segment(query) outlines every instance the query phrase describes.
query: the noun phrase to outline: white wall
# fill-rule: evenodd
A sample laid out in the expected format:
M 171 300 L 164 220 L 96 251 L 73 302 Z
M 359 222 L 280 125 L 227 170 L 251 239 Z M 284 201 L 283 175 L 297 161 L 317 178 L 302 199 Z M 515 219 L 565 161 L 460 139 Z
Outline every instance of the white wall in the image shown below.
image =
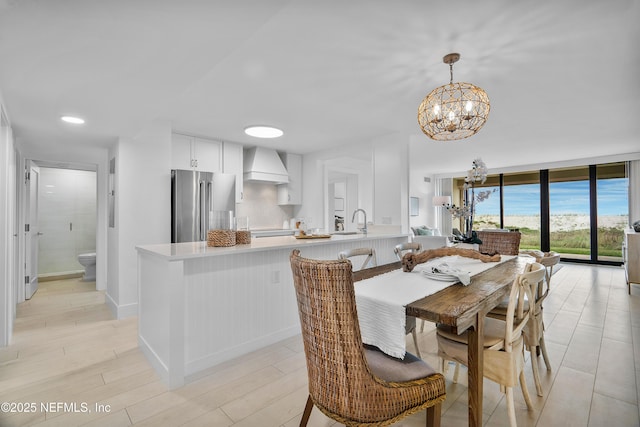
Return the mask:
M 171 123 L 166 121 L 155 121 L 133 138 L 120 138 L 116 146 L 108 155 L 116 158 L 115 183 L 115 227 L 108 230 L 109 262 L 108 268 L 109 280 L 107 291 L 107 302 L 115 316 L 119 318 L 137 315 L 138 292 L 137 283 L 137 255 L 135 247 L 142 244 L 170 243 Z
M 339 151 L 332 149 L 303 155 L 303 206 L 294 214 L 299 217 L 312 217 L 316 224 L 316 218 L 323 218 L 322 225 L 316 225 L 327 230 L 332 230 L 333 215 L 328 214 L 329 201 L 328 180 L 328 171 L 358 174 L 358 207 L 366 210 L 368 221 L 378 225 L 393 225 L 401 228 L 403 232 L 408 232 L 409 180 L 409 151 L 409 137 L 396 134 L 383 136 L 364 143 L 344 146 Z M 347 229 L 353 212 L 348 210 L 345 214 L 345 225 Z
M 329 212 L 330 205 L 328 188 L 330 171 L 340 172 L 358 175 L 358 186 L 357 207 L 365 209 L 368 215 L 368 219 L 371 220 L 373 211 L 373 178 L 372 149 L 371 142 L 344 146 L 339 150 L 325 150 L 303 155 L 303 206 L 294 208 L 294 217 L 312 218 L 314 227 L 329 230 L 333 230 L 333 212 Z M 350 220 L 351 212 L 345 211 L 345 227 Z
M 374 224 L 402 226 L 404 232 L 408 231 L 409 181 L 409 160 L 408 155 L 409 139 L 405 136 L 394 134 L 376 138 L 373 142 L 374 156 L 373 155 L 374 175 Z

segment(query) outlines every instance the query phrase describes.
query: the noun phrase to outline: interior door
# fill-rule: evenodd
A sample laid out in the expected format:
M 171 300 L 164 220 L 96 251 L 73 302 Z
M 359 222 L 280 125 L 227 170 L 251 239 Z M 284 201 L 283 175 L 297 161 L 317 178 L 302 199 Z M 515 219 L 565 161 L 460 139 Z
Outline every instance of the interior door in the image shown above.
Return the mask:
M 28 172 L 28 178 L 26 182 L 26 203 L 25 210 L 26 218 L 25 237 L 26 247 L 25 260 L 26 267 L 25 290 L 25 299 L 30 299 L 38 288 L 38 243 L 40 234 L 38 224 L 38 192 L 40 171 L 38 166 L 34 164 L 31 160 L 27 160 L 26 164 L 26 168 Z

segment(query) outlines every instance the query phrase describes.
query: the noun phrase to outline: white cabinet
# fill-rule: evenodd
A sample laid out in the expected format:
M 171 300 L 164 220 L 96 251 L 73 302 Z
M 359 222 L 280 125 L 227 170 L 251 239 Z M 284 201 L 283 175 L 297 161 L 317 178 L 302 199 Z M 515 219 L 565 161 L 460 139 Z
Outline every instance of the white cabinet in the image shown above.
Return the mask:
M 623 249 L 623 258 L 629 294 L 631 291 L 631 283 L 635 283 L 640 284 L 640 233 L 627 228 L 625 231 L 625 239 Z
M 223 146 L 223 172 L 237 175 L 236 176 L 236 203 L 241 203 L 243 200 L 243 146 L 239 144 L 224 141 Z
M 298 205 L 302 204 L 302 156 L 300 155 L 287 153 L 279 153 L 284 165 L 288 172 L 289 182 L 288 184 L 278 184 L 278 205 Z
M 172 134 L 172 169 L 190 169 L 209 172 L 220 172 L 222 169 L 222 143 L 219 141 L 180 134 Z

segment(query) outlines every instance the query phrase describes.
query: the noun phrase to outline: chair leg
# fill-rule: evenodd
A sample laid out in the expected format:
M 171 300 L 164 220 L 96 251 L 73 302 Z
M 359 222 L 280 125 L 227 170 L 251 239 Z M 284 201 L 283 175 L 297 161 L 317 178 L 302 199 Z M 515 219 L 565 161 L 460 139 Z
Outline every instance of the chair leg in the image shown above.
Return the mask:
M 533 411 L 533 406 L 531 400 L 528 390 L 525 377 L 524 370 L 521 370 L 519 378 L 520 382 L 520 386 L 522 390 L 523 396 L 528 409 Z
M 302 418 L 299 425 L 301 427 L 306 427 L 307 424 L 312 410 L 313 406 L 314 405 L 310 395 L 309 395 L 306 403 Z
M 507 405 L 507 409 L 509 421 L 511 427 L 517 427 L 515 412 L 513 392 L 513 387 L 506 387 L 506 392 L 505 390 Z
M 540 379 L 539 372 L 537 353 L 537 346 L 532 346 L 529 351 L 533 373 L 534 382 L 535 384 L 537 395 L 542 397 L 543 393 Z
M 456 384 L 458 383 L 459 372 L 460 368 L 460 363 L 456 362 L 455 367 L 453 378 L 453 383 Z
M 545 343 L 543 334 L 540 339 L 540 348 L 542 352 L 543 358 L 544 359 L 547 370 L 551 371 L 551 367 L 549 358 L 547 352 Z
M 426 427 L 440 427 L 441 423 L 441 403 L 427 408 L 426 413 Z
M 421 325 L 420 332 L 423 333 L 424 331 L 425 321 L 423 318 L 421 321 Z
M 415 327 L 412 331 L 412 335 L 414 343 L 416 350 L 417 356 L 422 359 L 418 345 L 416 329 Z

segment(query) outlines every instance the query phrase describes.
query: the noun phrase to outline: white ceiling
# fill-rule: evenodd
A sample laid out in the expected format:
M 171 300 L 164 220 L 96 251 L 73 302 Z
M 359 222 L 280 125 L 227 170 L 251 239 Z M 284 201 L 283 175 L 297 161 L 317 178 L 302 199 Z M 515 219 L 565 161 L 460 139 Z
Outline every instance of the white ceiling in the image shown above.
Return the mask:
M 363 142 L 389 135 L 390 141 L 411 141 L 412 167 L 435 173 L 467 169 L 474 157 L 481 156 L 490 168 L 640 151 L 640 0 L 521 0 L 394 1 L 370 0 L 238 0 L 234 1 L 150 0 L 0 0 L 0 90 L 17 138 L 31 148 L 56 146 L 67 149 L 89 145 L 108 146 L 120 136 L 133 136 L 152 119 L 170 119 L 176 130 L 253 145 L 260 144 L 301 154 Z M 451 51 L 463 55 L 454 68 L 454 80 L 471 82 L 486 90 L 492 105 L 488 123 L 476 136 L 456 142 L 434 142 L 421 133 L 416 121 L 417 107 L 429 91 L 449 81 L 449 70 L 441 58 Z M 251 124 L 270 124 L 283 128 L 286 135 L 276 140 L 260 141 L 243 134 L 243 128 Z M 63 124 L 58 118 L 63 114 L 81 115 L 88 123 L 80 127 Z

